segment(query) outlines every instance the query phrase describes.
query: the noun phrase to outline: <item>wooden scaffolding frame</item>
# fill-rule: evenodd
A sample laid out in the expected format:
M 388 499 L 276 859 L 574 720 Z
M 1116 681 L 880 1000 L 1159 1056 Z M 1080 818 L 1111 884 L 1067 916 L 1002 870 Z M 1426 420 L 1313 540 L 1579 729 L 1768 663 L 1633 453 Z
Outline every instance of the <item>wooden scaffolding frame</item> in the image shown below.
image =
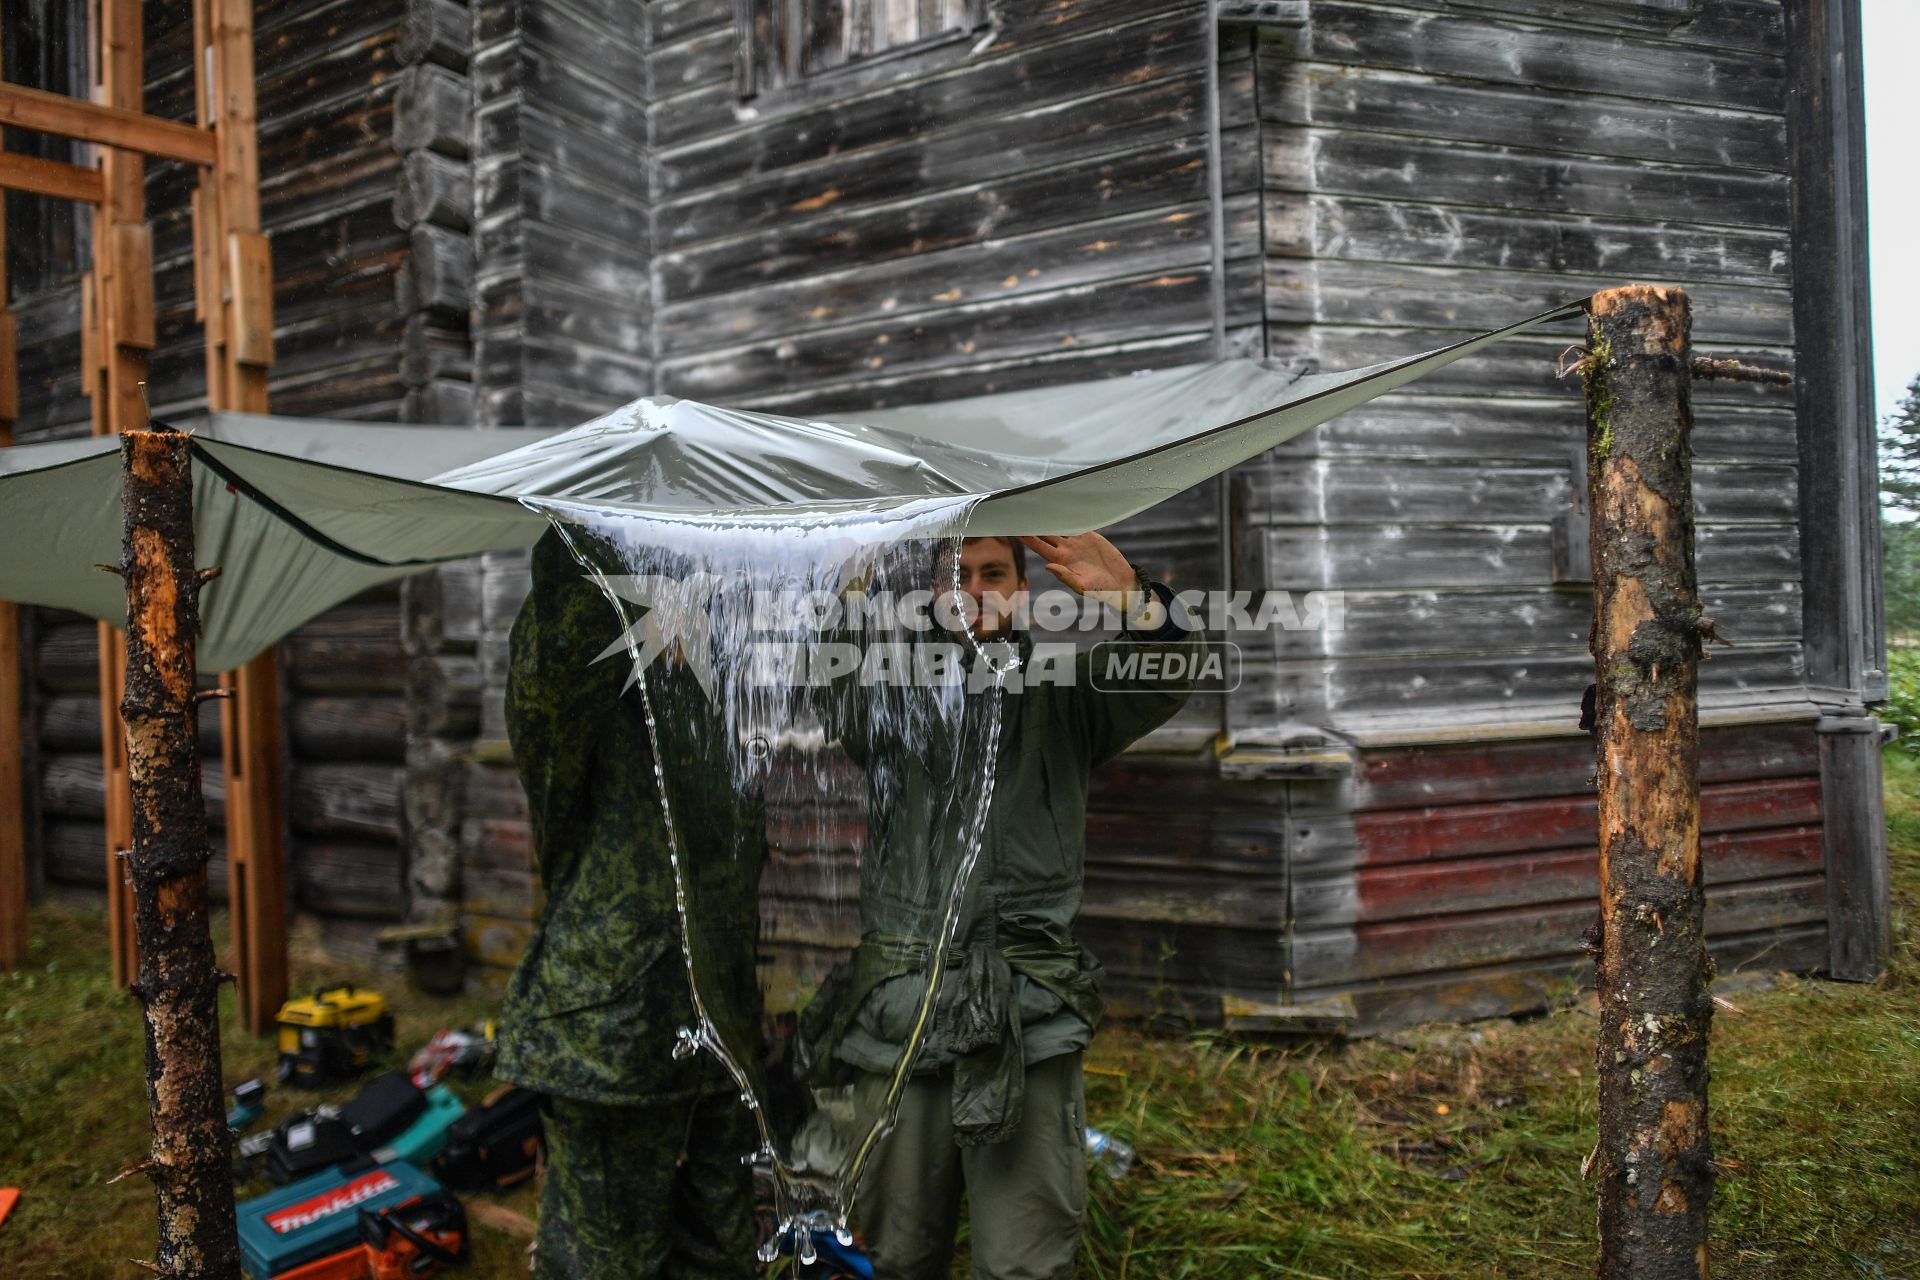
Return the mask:
M 196 125 L 145 115 L 142 0 L 99 0 L 95 102 L 0 82 L 0 124 L 85 141 L 100 149 L 98 170 L 0 152 L 0 187 L 91 204 L 94 210 L 93 267 L 82 283 L 83 373 L 96 435 L 146 426 L 145 383 L 155 332 L 151 228 L 145 212 L 145 162 L 149 156 L 197 166 L 199 177 L 192 202 L 195 313 L 204 327 L 208 409 L 265 413 L 273 346 L 271 261 L 260 223 L 252 0 L 193 0 Z M 229 886 L 241 1018 L 254 1033 L 266 1033 L 287 991 L 283 799 L 278 664 L 271 651 L 220 679 L 232 695 L 222 704 Z M 131 813 L 120 699 L 124 682 L 124 640 L 115 628 L 100 624 L 100 688 L 111 955 L 116 982 L 127 987 L 137 971 L 124 853 L 131 843 Z M 26 859 L 22 804 L 0 802 L 0 967 L 20 964 L 26 956 Z M 0 798 L 22 795 L 19 631 L 16 609 L 6 604 L 0 614 Z M 19 399 L 16 348 L 0 264 L 0 445 L 9 442 Z

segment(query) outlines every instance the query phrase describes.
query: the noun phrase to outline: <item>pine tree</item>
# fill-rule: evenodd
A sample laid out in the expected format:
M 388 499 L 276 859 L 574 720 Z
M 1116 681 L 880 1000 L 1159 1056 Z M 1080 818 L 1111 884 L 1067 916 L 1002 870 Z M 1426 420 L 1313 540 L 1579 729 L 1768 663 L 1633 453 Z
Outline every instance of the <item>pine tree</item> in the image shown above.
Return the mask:
M 1920 517 L 1920 375 L 1916 375 L 1909 384 L 1906 395 L 1892 414 L 1882 421 L 1879 437 L 1879 472 L 1882 508 L 1907 517 Z
M 1890 637 L 1920 637 L 1920 375 L 1915 376 L 1895 412 L 1882 420 L 1879 436 L 1879 481 L 1881 494 L 1883 591 L 1886 629 Z

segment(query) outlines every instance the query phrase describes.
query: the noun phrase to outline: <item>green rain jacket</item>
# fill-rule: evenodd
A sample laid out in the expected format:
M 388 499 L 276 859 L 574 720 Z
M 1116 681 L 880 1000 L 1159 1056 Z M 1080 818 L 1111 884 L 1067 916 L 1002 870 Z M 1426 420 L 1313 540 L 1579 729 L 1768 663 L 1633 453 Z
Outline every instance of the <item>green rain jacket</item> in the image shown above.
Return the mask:
M 640 692 L 626 687 L 633 664 L 624 654 L 594 661 L 625 629 L 612 606 L 579 566 L 558 534 L 549 530 L 533 551 L 533 587 L 512 629 L 505 717 L 529 809 L 545 902 L 541 922 L 511 979 L 504 1003 L 496 1072 L 502 1079 L 578 1101 L 630 1105 L 672 1102 L 732 1086 L 711 1054 L 676 1062 L 671 1055 L 677 1029 L 694 1021 L 654 754 Z M 724 768 L 713 755 L 719 735 L 697 733 L 669 753 L 676 779 L 675 809 L 681 831 L 699 830 L 708 844 L 748 835 L 759 848 L 762 815 L 734 807 Z M 749 994 L 757 857 L 744 874 L 700 904 L 717 952 L 742 952 Z M 676 676 L 655 672 L 669 697 Z
M 932 1019 L 914 1068 L 921 1073 L 952 1068 L 954 1133 L 961 1146 L 1000 1141 L 1021 1121 L 1024 1066 L 1089 1046 L 1102 1011 L 1097 962 L 1073 938 L 1081 903 L 1089 772 L 1171 718 L 1191 695 L 1191 683 L 1137 680 L 1094 687 L 1091 655 L 1081 654 L 1070 682 L 1024 683 L 1005 697 L 992 800 Z M 843 746 L 875 779 L 861 882 L 863 939 L 851 962 L 829 979 L 804 1019 L 802 1065 L 820 1082 L 840 1063 L 869 1071 L 890 1072 L 919 1015 L 931 938 L 964 846 L 939 796 L 966 771 L 948 742 L 893 743 L 859 713 L 860 700 L 836 697 L 831 719 Z M 1126 636 L 1128 644 L 1197 653 L 1202 637 L 1169 624 L 1151 637 Z M 1154 587 L 1164 603 L 1173 593 Z M 950 821 L 927 823 L 936 812 Z

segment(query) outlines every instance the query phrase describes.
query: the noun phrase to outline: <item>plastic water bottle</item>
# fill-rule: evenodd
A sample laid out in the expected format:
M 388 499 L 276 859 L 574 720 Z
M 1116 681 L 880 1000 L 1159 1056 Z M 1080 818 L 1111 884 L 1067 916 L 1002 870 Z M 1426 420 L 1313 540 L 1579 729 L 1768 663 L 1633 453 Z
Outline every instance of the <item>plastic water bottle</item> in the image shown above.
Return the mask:
M 1086 1130 L 1086 1147 L 1089 1157 L 1111 1177 L 1117 1179 L 1125 1177 L 1133 1166 L 1136 1156 L 1135 1150 L 1128 1143 L 1090 1127 Z

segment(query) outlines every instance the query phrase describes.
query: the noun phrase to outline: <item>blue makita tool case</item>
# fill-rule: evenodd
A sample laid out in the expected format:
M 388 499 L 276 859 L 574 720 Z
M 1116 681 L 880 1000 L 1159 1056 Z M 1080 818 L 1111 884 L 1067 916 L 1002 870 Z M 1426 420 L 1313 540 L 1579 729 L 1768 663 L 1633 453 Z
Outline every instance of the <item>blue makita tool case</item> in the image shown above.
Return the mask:
M 402 1160 L 348 1174 L 336 1167 L 238 1205 L 239 1235 L 244 1270 L 255 1280 L 267 1280 L 312 1259 L 347 1248 L 358 1238 L 358 1212 L 362 1207 L 385 1208 L 442 1190 L 435 1180 Z

